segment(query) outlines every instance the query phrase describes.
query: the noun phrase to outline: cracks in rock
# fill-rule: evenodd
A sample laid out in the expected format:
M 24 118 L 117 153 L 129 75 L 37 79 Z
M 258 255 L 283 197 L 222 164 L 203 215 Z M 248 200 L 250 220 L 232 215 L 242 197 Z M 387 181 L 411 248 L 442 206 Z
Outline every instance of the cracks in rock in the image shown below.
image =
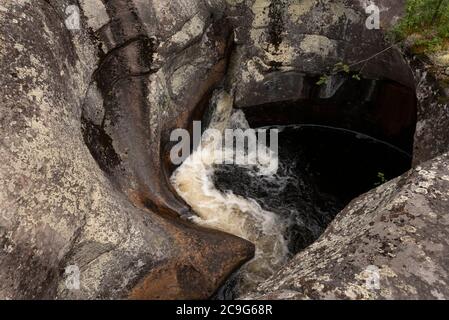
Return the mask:
M 207 28 L 204 28 L 204 29 L 200 35 L 190 41 L 182 47 L 179 49 L 173 52 L 174 56 L 176 57 L 176 56 L 181 54 L 194 46 L 200 44 L 204 38 L 204 36 L 210 28 L 212 25 L 213 24 L 209 24 Z
M 96 125 L 91 121 L 85 118 L 83 113 L 81 120 L 83 131 L 84 140 L 92 155 L 102 170 L 107 173 L 111 173 L 114 168 L 120 165 L 122 161 L 120 157 L 114 149 L 113 145 L 113 141 L 111 137 L 107 134 L 105 130 L 104 125 L 105 118 L 104 117 L 101 125 Z
M 153 74 L 157 72 L 159 70 L 152 69 L 151 70 L 139 73 L 131 73 L 124 76 L 116 79 L 110 84 L 111 90 L 113 90 L 117 84 L 125 80 L 142 77 L 148 76 Z
M 147 52 L 143 53 L 151 58 L 147 61 L 150 65 L 153 63 L 154 59 L 155 48 L 156 44 L 154 39 L 145 35 L 140 35 L 127 40 L 125 42 L 117 46 L 110 50 L 104 55 L 99 63 L 97 68 L 94 73 L 93 78 L 98 80 L 98 75 L 104 67 L 112 58 L 116 57 L 117 53 L 122 50 L 135 43 L 141 42 L 143 46 Z M 151 55 L 147 55 L 148 52 Z M 157 70 L 153 71 L 157 73 Z
M 103 97 L 103 101 L 107 100 L 110 96 L 117 84 L 127 79 L 148 76 L 158 71 L 158 69 L 152 69 L 151 64 L 153 63 L 154 47 L 154 40 L 145 35 L 141 35 L 136 37 L 129 39 L 122 44 L 110 50 L 101 60 L 98 67 L 95 71 L 92 78 L 97 84 Z M 107 71 L 103 72 L 104 68 L 115 58 L 119 56 L 121 50 L 123 50 L 136 43 L 142 46 L 141 56 L 148 65 L 148 70 L 135 73 L 128 73 L 115 79 L 110 80 L 110 75 Z M 120 158 L 113 148 L 113 143 L 112 139 L 105 131 L 105 124 L 107 113 L 105 113 L 100 127 L 83 118 L 86 131 L 85 137 L 89 140 L 96 136 L 99 140 L 97 145 L 101 147 L 100 153 L 93 151 L 94 147 L 91 148 L 91 152 L 96 155 L 97 160 L 101 159 L 105 160 L 99 162 L 110 165 L 99 165 L 107 172 L 121 163 Z M 120 63 L 118 66 L 126 68 L 126 64 Z
M 172 38 L 179 32 L 183 30 L 186 25 L 194 19 L 192 18 L 194 18 L 200 14 L 200 10 L 198 10 L 195 12 L 188 18 L 183 21 L 180 27 L 169 36 L 167 38 L 168 40 Z
M 65 18 L 61 15 L 59 10 L 52 4 L 50 0 L 44 0 L 44 4 L 45 2 L 51 9 L 54 13 L 59 19 L 61 22 L 61 23 L 65 25 Z M 79 2 L 77 1 L 76 1 L 77 3 Z

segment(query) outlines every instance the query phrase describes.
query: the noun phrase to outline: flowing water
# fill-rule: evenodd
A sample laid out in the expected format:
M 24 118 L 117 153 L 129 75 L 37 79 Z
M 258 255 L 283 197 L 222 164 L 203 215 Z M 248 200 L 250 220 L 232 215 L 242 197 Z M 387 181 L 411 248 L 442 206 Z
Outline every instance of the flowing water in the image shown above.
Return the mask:
M 204 134 L 201 148 L 195 151 L 174 173 L 172 177 L 172 182 L 177 191 L 198 215 L 194 220 L 198 224 L 230 233 L 248 240 L 256 245 L 256 257 L 246 265 L 240 272 L 239 291 L 245 291 L 271 275 L 285 262 L 288 255 L 288 244 L 284 236 L 288 224 L 286 220 L 270 211 L 263 209 L 257 201 L 237 195 L 230 191 L 222 191 L 217 189 L 213 180 L 216 164 L 214 163 L 218 156 L 216 143 Z M 236 112 L 232 114 L 232 104 L 228 94 L 222 93 L 218 99 L 209 127 L 222 131 L 226 128 L 239 128 L 244 129 L 249 128 L 242 112 Z M 267 167 L 261 164 L 247 168 L 253 175 L 262 176 L 266 174 Z M 265 152 L 268 157 L 272 156 L 270 152 Z M 278 161 L 274 157 L 271 161 Z
M 296 125 L 275 128 L 279 131 L 279 153 L 263 152 L 268 158 L 255 165 L 241 165 L 216 163 L 221 154 L 216 152 L 219 143 L 207 134 L 203 134 L 202 145 L 173 173 L 172 182 L 177 191 L 198 215 L 193 220 L 200 225 L 221 230 L 245 238 L 256 245 L 256 256 L 239 271 L 221 297 L 231 298 L 249 291 L 274 273 L 292 256 L 317 240 L 338 212 L 357 196 L 405 172 L 410 166 L 411 159 L 409 155 L 393 146 L 356 132 L 347 130 L 316 125 Z M 226 128 L 237 129 L 250 128 L 242 111 L 233 110 L 231 96 L 223 91 L 215 96 L 209 127 L 223 132 Z M 277 172 L 268 171 L 267 160 L 277 163 Z

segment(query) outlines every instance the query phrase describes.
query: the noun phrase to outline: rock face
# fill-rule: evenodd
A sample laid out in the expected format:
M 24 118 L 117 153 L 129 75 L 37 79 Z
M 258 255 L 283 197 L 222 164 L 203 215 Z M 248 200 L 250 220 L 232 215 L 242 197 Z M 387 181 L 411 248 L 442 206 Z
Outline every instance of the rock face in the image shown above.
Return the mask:
M 319 240 L 294 258 L 275 275 L 260 285 L 256 291 L 244 298 L 271 299 L 445 299 L 449 296 L 448 241 L 448 169 L 449 153 L 447 115 L 448 102 L 447 87 L 447 77 L 441 76 L 446 65 L 426 64 L 412 56 L 410 63 L 414 74 L 418 100 L 417 129 L 414 139 L 414 168 L 407 174 L 355 199 L 348 207 L 341 212 Z M 388 12 L 392 16 L 401 11 L 393 5 Z M 389 5 L 386 0 L 381 5 L 384 9 Z
M 110 1 L 104 7 L 111 21 L 94 32 L 101 42 L 100 60 L 93 77 L 88 100 L 84 107 L 83 119 L 85 140 L 97 162 L 118 186 L 134 203 L 168 214 L 188 214 L 189 208 L 176 196 L 167 180 L 169 163 L 168 157 L 171 131 L 178 128 L 188 128 L 195 116 L 194 112 L 200 114 L 214 87 L 223 77 L 226 69 L 230 35 L 230 29 L 220 17 L 220 8 L 209 7 L 196 1 L 186 1 L 170 4 L 171 13 L 160 2 L 138 1 Z M 173 24 L 173 30 L 167 30 L 166 25 Z M 163 20 L 163 27 L 156 23 Z M 95 8 L 92 14 L 99 12 Z
M 448 297 L 447 247 L 448 201 L 447 102 L 437 101 L 434 84 L 420 66 L 415 78 L 401 53 L 383 40 L 383 31 L 365 29 L 365 1 L 265 0 L 196 1 L 102 0 L 4 0 L 0 5 L 0 156 L 0 298 L 30 299 L 69 298 L 201 299 L 210 297 L 234 271 L 254 255 L 253 245 L 237 237 L 195 226 L 179 217 L 192 215 L 191 210 L 174 192 L 167 180 L 174 168 L 169 162 L 170 132 L 176 128 L 190 128 L 192 120 L 200 119 L 215 88 L 220 86 L 235 94 L 235 106 L 248 113 L 277 112 L 278 103 L 331 98 L 350 81 L 349 76 L 358 72 L 364 79 L 365 97 L 371 97 L 368 88 L 388 92 L 375 96 L 382 102 L 390 89 L 382 81 L 395 82 L 394 93 L 403 92 L 406 98 L 418 81 L 419 113 L 415 163 L 420 165 L 408 174 L 359 198 L 343 211 L 321 239 L 296 257 L 282 270 L 249 296 L 261 298 L 431 298 Z M 357 125 L 375 130 L 376 123 L 387 129 L 374 132 L 400 144 L 414 133 L 415 100 L 406 103 L 393 122 L 375 116 L 392 113 L 379 109 Z M 381 0 L 382 25 L 386 26 L 402 13 L 404 1 Z M 366 268 L 371 265 L 379 267 L 381 290 L 368 292 L 364 286 Z M 340 62 L 351 65 L 349 75 L 331 74 L 327 83 L 319 88 L 315 82 Z M 80 9 L 80 29 L 67 29 L 67 15 L 75 22 Z M 429 146 L 434 138 L 438 141 L 435 147 Z
M 358 198 L 340 213 L 325 233 L 317 242 L 295 257 L 279 272 L 260 286 L 257 292 L 246 298 L 279 299 L 440 299 L 449 297 L 449 245 L 448 241 L 449 209 L 449 172 L 448 168 L 449 154 L 444 155 L 417 167 L 407 174 Z
M 430 160 L 447 152 L 449 148 L 449 87 L 448 83 L 449 75 L 444 73 L 445 68 L 449 68 L 449 61 L 445 64 L 439 65 L 434 62 L 426 63 L 415 57 L 411 57 L 411 65 L 415 72 L 415 76 L 417 84 L 418 108 L 418 118 L 414 149 L 414 163 L 418 164 L 424 161 Z
M 228 76 L 235 91 L 235 107 L 243 110 L 250 124 L 256 126 L 308 123 L 339 127 L 364 133 L 395 145 L 411 153 L 416 121 L 416 108 L 415 87 L 413 75 L 401 52 L 384 39 L 384 31 L 366 28 L 367 15 L 364 1 L 289 1 L 283 0 L 239 2 L 228 9 L 235 22 L 236 47 L 232 56 Z M 382 1 L 377 3 L 382 11 L 380 25 L 387 25 L 388 19 L 400 14 L 403 8 L 403 1 Z M 336 72 L 335 68 L 339 65 L 347 65 L 346 71 Z M 316 85 L 323 76 L 327 77 L 325 83 Z
M 383 32 L 368 29 L 365 25 L 368 16 L 365 12 L 363 2 L 347 0 L 337 1 L 296 1 L 278 0 L 270 1 L 256 0 L 243 6 L 242 2 L 229 10 L 237 21 L 236 40 L 237 46 L 232 67 L 230 72 L 237 83 L 236 88 L 236 107 L 241 108 L 277 102 L 309 98 L 312 94 L 311 89 L 318 79 L 311 79 L 331 72 L 337 63 L 344 62 L 354 71 L 361 72 L 367 79 L 379 79 L 386 78 L 410 87 L 414 87 L 410 70 L 399 52 L 394 48 L 383 51 L 391 46 L 385 41 Z M 401 2 L 384 1 L 380 3 L 382 9 L 392 15 L 401 7 Z M 328 97 L 330 88 L 323 86 L 317 96 Z M 328 87 L 334 85 L 330 80 Z
M 68 31 L 64 24 L 64 13 L 71 1 L 12 1 L 2 1 L 0 8 L 1 127 L 0 204 L 0 298 L 7 298 L 154 298 L 208 298 L 226 278 L 253 255 L 253 246 L 240 238 L 214 231 L 201 229 L 177 218 L 177 214 L 187 213 L 190 209 L 167 190 L 166 174 L 163 168 L 164 132 L 174 126 L 184 127 L 197 105 L 223 74 L 228 29 L 215 30 L 218 20 L 210 17 L 216 9 L 193 1 L 171 1 L 169 5 L 144 1 L 109 1 L 106 6 L 100 1 L 81 1 L 81 30 Z

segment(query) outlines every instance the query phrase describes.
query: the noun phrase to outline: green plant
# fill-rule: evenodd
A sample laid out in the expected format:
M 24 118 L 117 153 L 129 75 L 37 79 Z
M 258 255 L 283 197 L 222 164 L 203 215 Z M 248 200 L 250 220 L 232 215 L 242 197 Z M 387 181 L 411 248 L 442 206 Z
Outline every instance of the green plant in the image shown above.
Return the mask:
M 331 73 L 329 74 L 322 75 L 316 84 L 320 86 L 320 85 L 324 85 L 328 83 L 330 77 L 337 74 L 341 73 L 350 74 L 351 72 L 351 66 L 346 64 L 342 62 L 338 62 L 340 63 L 335 64 Z M 361 81 L 361 77 L 360 73 L 354 73 L 352 76 L 353 79 Z
M 405 16 L 393 30 L 393 35 L 395 39 L 402 40 L 413 34 L 417 36 L 414 46 L 415 51 L 432 52 L 439 50 L 448 45 L 449 37 L 449 0 L 408 0 L 407 3 Z
M 377 187 L 381 185 L 382 185 L 388 181 L 385 174 L 382 172 L 378 172 L 377 176 L 378 180 L 374 185 L 376 186 L 374 187 Z
M 327 84 L 328 80 L 329 80 L 329 76 L 325 75 L 322 75 L 319 80 L 316 84 L 320 86 L 326 84 Z
M 338 62 L 334 67 L 333 72 L 336 73 L 342 72 L 349 73 L 350 71 L 350 66 L 342 62 Z

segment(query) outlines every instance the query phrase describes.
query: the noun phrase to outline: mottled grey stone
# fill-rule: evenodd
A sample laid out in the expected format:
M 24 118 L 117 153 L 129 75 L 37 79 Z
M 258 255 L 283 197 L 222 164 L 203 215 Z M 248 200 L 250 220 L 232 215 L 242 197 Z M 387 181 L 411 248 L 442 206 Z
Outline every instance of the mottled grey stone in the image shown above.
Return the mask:
M 356 199 L 342 211 L 318 241 L 296 256 L 274 276 L 262 284 L 257 290 L 245 298 L 280 299 L 420 299 L 443 299 L 449 297 L 449 191 L 449 153 L 418 166 L 408 173 Z M 366 284 L 377 267 L 380 279 L 378 288 Z

